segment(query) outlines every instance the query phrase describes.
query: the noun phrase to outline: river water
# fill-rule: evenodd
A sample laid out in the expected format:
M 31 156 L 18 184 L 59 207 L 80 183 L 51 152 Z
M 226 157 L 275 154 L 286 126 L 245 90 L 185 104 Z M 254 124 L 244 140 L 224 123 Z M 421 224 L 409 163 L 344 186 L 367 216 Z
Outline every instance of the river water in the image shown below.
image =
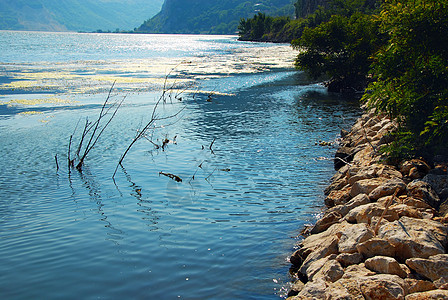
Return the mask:
M 358 104 L 352 99 L 327 93 L 323 87 L 292 68 L 295 52 L 289 46 L 238 42 L 235 36 L 133 35 L 18 32 L 0 32 L 0 294 L 3 299 L 277 299 L 284 296 L 288 283 L 289 256 L 293 251 L 301 228 L 315 219 L 323 202 L 323 190 L 333 172 L 332 157 L 337 146 L 319 146 L 319 141 L 334 142 L 341 128 L 347 128 L 359 114 Z M 110 102 L 125 100 L 87 158 L 81 172 L 68 167 L 67 159 L 70 135 L 72 135 L 72 157 L 86 121 L 95 121 L 110 90 Z M 131 149 L 112 180 L 118 160 L 134 137 L 150 119 L 154 111 L 159 119 Z M 163 102 L 156 106 L 164 85 L 168 89 Z M 162 174 L 172 174 L 183 180 L 179 182 Z

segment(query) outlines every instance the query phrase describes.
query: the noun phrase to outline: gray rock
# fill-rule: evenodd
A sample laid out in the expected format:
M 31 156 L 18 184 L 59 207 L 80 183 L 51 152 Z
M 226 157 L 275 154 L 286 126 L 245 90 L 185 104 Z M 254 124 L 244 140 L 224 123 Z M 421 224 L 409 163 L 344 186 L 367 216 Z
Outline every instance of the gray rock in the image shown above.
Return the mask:
M 444 191 L 444 190 L 448 189 L 448 176 L 446 175 L 440 175 L 428 174 L 421 180 L 431 185 L 435 192 L 440 196 Z

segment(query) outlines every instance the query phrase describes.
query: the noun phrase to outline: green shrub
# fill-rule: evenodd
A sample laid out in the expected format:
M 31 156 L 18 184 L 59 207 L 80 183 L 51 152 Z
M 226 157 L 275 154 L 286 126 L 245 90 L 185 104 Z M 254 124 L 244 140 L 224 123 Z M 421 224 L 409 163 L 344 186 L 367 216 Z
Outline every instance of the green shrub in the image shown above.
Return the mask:
M 374 55 L 373 74 L 376 81 L 369 86 L 369 93 L 364 96 L 364 100 L 370 106 L 387 113 L 400 121 L 400 129 L 393 144 L 387 150 L 391 156 L 408 156 L 417 155 L 428 156 L 441 151 L 448 146 L 448 0 L 401 0 L 399 1 L 387 1 L 384 5 L 379 17 L 381 24 L 380 31 L 388 35 L 388 43 Z

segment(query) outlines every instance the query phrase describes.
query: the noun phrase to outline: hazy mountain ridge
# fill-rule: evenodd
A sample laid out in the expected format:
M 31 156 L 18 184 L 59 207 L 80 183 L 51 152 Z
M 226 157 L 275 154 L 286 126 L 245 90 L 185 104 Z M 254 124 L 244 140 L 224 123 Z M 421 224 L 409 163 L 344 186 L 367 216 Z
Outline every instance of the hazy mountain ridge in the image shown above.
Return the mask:
M 0 30 L 25 30 L 58 31 L 93 31 L 98 29 L 107 30 L 115 30 L 118 28 L 128 30 L 132 30 L 139 25 L 144 20 L 160 11 L 163 0 L 12 0 L 0 0 Z
M 294 11 L 293 0 L 165 0 L 161 12 L 145 22 L 138 28 L 137 32 L 156 33 L 189 33 L 200 34 L 234 34 L 241 18 L 251 17 L 258 12 L 263 12 L 274 15 L 293 15 Z

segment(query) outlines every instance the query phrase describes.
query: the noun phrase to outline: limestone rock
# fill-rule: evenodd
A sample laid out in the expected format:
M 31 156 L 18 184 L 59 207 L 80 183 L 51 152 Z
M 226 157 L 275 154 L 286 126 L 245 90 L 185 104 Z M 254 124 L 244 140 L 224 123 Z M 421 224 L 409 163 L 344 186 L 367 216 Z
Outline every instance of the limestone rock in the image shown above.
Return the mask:
M 406 300 L 428 300 L 432 299 L 437 300 L 444 299 L 448 299 L 448 290 L 431 290 L 433 291 L 428 291 L 424 292 L 411 294 L 405 297 Z
M 327 281 L 334 282 L 338 280 L 344 275 L 344 271 L 341 265 L 338 261 L 334 259 L 331 259 L 326 261 L 319 271 L 315 274 L 314 273 L 314 278 L 323 278 Z
M 399 260 L 403 261 L 409 258 L 427 258 L 433 255 L 446 253 L 444 247 L 447 242 L 447 227 L 440 223 L 435 221 L 420 219 L 416 219 L 407 217 L 403 217 L 398 220 L 381 226 L 378 232 L 378 237 L 388 240 L 396 249 L 396 256 Z
M 369 276 L 364 278 L 360 283 L 360 288 L 365 299 L 370 300 L 375 300 L 380 299 L 384 300 L 391 299 L 403 299 L 408 293 L 409 287 L 403 279 L 396 275 L 382 274 L 377 274 L 379 275 Z
M 448 189 L 448 177 L 447 175 L 443 175 L 427 174 L 423 179 L 424 182 L 426 182 L 431 185 L 431 186 L 434 190 L 439 196 L 443 194 L 444 190 Z
M 418 210 L 407 205 L 403 204 L 395 204 L 391 206 L 390 205 L 389 210 L 395 214 L 400 218 L 403 216 L 407 216 L 408 217 L 422 219 L 423 217 L 422 213 Z M 391 220 L 394 221 L 396 220 Z
M 323 252 L 321 258 L 334 253 L 337 254 L 337 245 L 341 232 L 347 227 L 351 225 L 346 222 L 340 222 L 342 223 L 337 223 L 329 227 L 326 231 L 316 234 L 310 235 L 300 243 L 300 247 L 299 252 L 302 258 L 306 259 L 308 255 L 313 252 Z
M 408 266 L 419 274 L 433 281 L 435 281 L 443 277 L 448 278 L 448 254 L 441 254 L 432 256 L 426 259 L 420 258 L 410 258 L 405 261 Z
M 354 279 L 348 278 L 350 279 L 343 278 L 330 285 L 330 289 L 327 290 L 326 295 L 326 299 L 343 300 L 365 300 L 360 289 L 358 281 Z
M 300 253 L 301 253 L 300 250 L 298 250 L 293 253 L 294 254 L 290 257 L 289 261 L 290 259 L 291 264 L 296 265 L 294 266 L 300 267 L 302 264 L 304 260 Z
M 358 253 L 340 253 L 336 258 L 337 261 L 344 267 L 349 267 L 347 266 L 358 264 L 362 262 L 363 258 L 363 257 L 361 254 L 357 252 Z
M 369 198 L 372 200 L 376 200 L 382 197 L 392 195 L 394 194 L 397 189 L 398 191 L 397 195 L 398 195 L 405 190 L 406 190 L 406 185 L 402 179 L 398 178 L 393 178 L 388 180 L 381 185 L 379 186 L 369 193 Z
M 359 194 L 359 195 L 353 198 L 345 204 L 338 205 L 333 207 L 329 208 L 327 212 L 329 213 L 332 212 L 337 212 L 343 216 L 346 216 L 349 212 L 352 209 L 361 205 L 367 204 L 371 202 L 367 195 L 363 194 Z
M 360 180 L 370 179 L 376 177 L 377 177 L 377 173 L 378 171 L 381 167 L 381 165 L 375 164 L 374 165 L 370 165 L 362 168 L 354 175 L 349 177 L 348 182 L 351 185 Z
M 351 197 L 354 197 L 360 194 L 367 194 L 367 195 L 376 188 L 382 184 L 387 180 L 383 178 L 370 178 L 372 179 L 368 179 L 360 180 L 354 183 L 351 189 L 350 194 Z
M 297 295 L 304 287 L 305 285 L 302 281 L 298 280 L 296 280 L 292 285 L 289 291 L 288 296 L 289 297 Z
M 355 224 L 348 227 L 343 231 L 338 244 L 338 249 L 340 253 L 353 253 L 357 252 L 356 246 L 360 243 L 365 241 L 373 237 L 374 233 L 372 229 L 366 224 Z
M 345 269 L 345 272 L 343 276 L 344 279 L 357 279 L 362 278 L 365 276 L 371 276 L 376 275 L 376 273 L 366 268 L 364 263 L 360 263 L 362 264 L 352 265 L 350 266 Z
M 379 238 L 373 238 L 357 245 L 357 249 L 359 253 L 363 255 L 364 257 L 368 258 L 376 256 L 387 256 L 394 257 L 396 252 L 395 248 L 388 240 Z
M 355 208 L 350 211 L 345 217 L 346 220 L 351 223 L 364 223 L 371 224 L 371 219 L 375 216 L 380 217 L 383 213 L 385 211 L 385 207 L 378 203 L 369 203 L 371 204 L 366 204 Z M 389 209 L 384 216 L 384 219 L 391 221 L 397 220 L 399 218 L 398 214 L 394 211 Z
M 400 265 L 394 258 L 385 256 L 376 256 L 366 260 L 365 263 L 366 268 L 379 273 L 397 275 L 402 278 L 408 277 L 407 276 L 410 272 L 406 266 Z
M 324 231 L 330 227 L 332 225 L 336 223 L 341 219 L 342 219 L 342 215 L 338 212 L 332 211 L 333 212 L 326 213 L 323 217 L 319 219 L 313 227 L 310 232 L 312 234 L 316 234 Z
M 413 181 L 407 185 L 408 196 L 414 197 L 415 198 L 420 199 L 432 206 L 432 207 L 437 208 L 440 204 L 440 200 L 437 194 L 430 184 L 424 181 L 420 180 L 415 180 Z
M 426 162 L 420 159 L 413 159 L 411 160 L 402 162 L 399 166 L 399 169 L 402 174 L 406 176 L 409 176 L 409 174 L 412 168 L 414 168 L 423 175 L 427 173 L 428 173 L 431 168 Z
M 325 299 L 325 292 L 328 288 L 328 284 L 321 278 L 318 279 L 314 281 L 307 282 L 304 287 L 294 299 Z
M 410 288 L 409 289 L 409 294 L 423 292 L 436 289 L 435 285 L 431 282 L 430 281 L 414 279 L 410 278 L 406 278 L 405 280 L 408 284 Z
M 335 190 L 331 191 L 329 195 L 325 198 L 325 205 L 328 207 L 332 207 L 336 205 L 339 205 L 344 204 L 349 201 L 351 197 L 350 195 L 351 187 L 347 185 L 347 186 L 339 190 Z
M 436 289 L 448 290 L 448 277 L 442 277 L 433 282 L 436 287 Z
M 328 261 L 336 259 L 336 255 L 332 255 L 312 261 L 309 262 L 309 264 L 303 264 L 301 268 L 300 267 L 299 272 L 306 276 L 306 278 L 310 281 L 314 280 L 313 279 L 314 275 L 318 273 Z M 322 276 L 318 277 L 321 278 Z

